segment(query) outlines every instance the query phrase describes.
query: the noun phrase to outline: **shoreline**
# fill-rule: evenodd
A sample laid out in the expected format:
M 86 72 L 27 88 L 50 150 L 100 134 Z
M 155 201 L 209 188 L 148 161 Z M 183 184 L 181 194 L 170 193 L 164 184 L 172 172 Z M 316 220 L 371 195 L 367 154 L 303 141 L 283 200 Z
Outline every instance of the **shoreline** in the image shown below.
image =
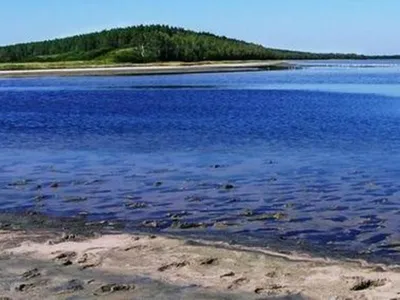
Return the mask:
M 398 267 L 369 263 L 359 260 L 348 261 L 313 257 L 302 254 L 290 253 L 284 254 L 260 248 L 236 246 L 226 243 L 173 237 L 163 235 L 133 234 L 117 232 L 100 234 L 96 233 L 91 237 L 38 229 L 16 231 L 0 230 L 0 267 L 2 271 L 0 278 L 0 295 L 15 299 L 29 298 L 34 299 L 56 299 L 62 295 L 86 297 L 85 299 L 124 299 L 137 296 L 141 299 L 164 299 L 165 291 L 173 289 L 176 293 L 169 299 L 175 299 L 179 296 L 186 295 L 185 299 L 261 299 L 313 299 L 396 299 L 400 284 L 400 272 Z M 161 298 L 147 293 L 157 291 Z
M 292 69 L 297 68 L 296 64 L 283 61 L 264 61 L 260 62 L 213 63 L 207 63 L 175 65 L 145 65 L 97 67 L 58 68 L 42 69 L 5 70 L 0 70 L 0 78 L 5 77 L 31 77 L 54 76 L 112 76 L 123 75 L 127 76 L 132 75 L 158 75 L 181 74 L 213 73 L 230 72 L 247 72 L 256 71 Z

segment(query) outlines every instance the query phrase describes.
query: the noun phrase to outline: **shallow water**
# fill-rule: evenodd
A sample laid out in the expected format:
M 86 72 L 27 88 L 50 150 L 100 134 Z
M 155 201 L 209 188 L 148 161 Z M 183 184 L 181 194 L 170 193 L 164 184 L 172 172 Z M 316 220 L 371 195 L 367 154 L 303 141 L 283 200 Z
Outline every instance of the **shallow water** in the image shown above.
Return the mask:
M 376 65 L 372 67 L 344 67 L 342 63 L 335 67 L 313 67 L 300 70 L 244 73 L 130 77 L 88 77 L 9 79 L 0 79 L 0 209 L 4 211 L 34 210 L 56 216 L 72 216 L 88 212 L 88 220 L 125 220 L 133 228 L 141 227 L 143 221 L 158 220 L 159 230 L 169 232 L 182 231 L 170 226 L 177 222 L 202 222 L 206 228 L 196 230 L 209 234 L 225 232 L 262 241 L 275 238 L 356 253 L 370 253 L 398 259 L 400 196 L 400 64 Z

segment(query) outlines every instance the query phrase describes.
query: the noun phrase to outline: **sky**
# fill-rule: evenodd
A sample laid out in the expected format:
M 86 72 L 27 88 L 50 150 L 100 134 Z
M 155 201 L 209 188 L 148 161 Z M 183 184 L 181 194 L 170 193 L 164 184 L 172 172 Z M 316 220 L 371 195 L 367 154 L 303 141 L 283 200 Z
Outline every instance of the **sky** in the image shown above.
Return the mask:
M 261 44 L 268 47 L 319 52 L 336 52 L 374 54 L 400 54 L 400 40 L 397 34 L 400 27 L 400 0 L 394 0 L 113 0 L 14 0 L 12 1 L 2 1 L 0 13 L 0 45 L 4 45 L 67 36 L 110 28 L 144 24 L 165 24 L 214 33 Z

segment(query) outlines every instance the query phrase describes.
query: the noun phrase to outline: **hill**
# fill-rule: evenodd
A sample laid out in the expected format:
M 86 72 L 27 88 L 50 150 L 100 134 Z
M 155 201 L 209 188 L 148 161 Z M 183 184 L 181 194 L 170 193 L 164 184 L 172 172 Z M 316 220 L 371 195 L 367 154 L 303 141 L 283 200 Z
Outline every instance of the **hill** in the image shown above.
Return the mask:
M 320 59 L 339 58 L 344 59 L 367 58 L 367 57 L 354 54 L 323 54 L 293 51 L 267 48 L 263 46 L 205 32 L 197 32 L 180 28 L 163 25 L 140 25 L 131 27 L 119 28 L 58 39 L 26 43 L 0 47 L 0 63 L 82 61 L 100 61 L 106 63 L 137 63 L 174 61 L 193 62 L 209 60 L 213 61 L 230 60 L 263 60 L 286 59 Z

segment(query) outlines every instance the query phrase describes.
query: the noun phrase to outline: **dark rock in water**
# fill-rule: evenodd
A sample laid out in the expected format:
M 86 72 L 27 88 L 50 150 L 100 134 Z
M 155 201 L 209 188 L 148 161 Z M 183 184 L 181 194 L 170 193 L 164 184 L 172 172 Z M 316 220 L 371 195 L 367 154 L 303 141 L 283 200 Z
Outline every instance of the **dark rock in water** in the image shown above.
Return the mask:
M 270 220 L 281 220 L 287 217 L 287 215 L 283 213 L 279 212 L 275 213 L 265 213 L 257 215 L 252 216 L 247 220 L 251 221 L 255 221 Z
M 130 200 L 136 201 L 142 199 L 142 197 L 138 196 L 127 195 L 126 198 Z
M 218 229 L 226 229 L 228 227 L 233 226 L 237 226 L 238 224 L 233 222 L 225 221 L 218 221 L 214 223 L 213 226 Z
M 72 196 L 64 198 L 64 202 L 79 202 L 86 201 L 87 199 L 87 197 L 75 196 Z
M 53 188 L 58 188 L 59 187 L 59 183 L 57 182 L 53 182 L 55 183 L 51 183 L 50 187 Z
M 103 285 L 97 290 L 96 290 L 94 294 L 97 295 L 106 294 L 116 292 L 120 292 L 129 291 L 135 289 L 135 285 L 133 284 L 122 284 L 110 283 L 112 284 L 107 284 Z
M 254 214 L 254 212 L 253 211 L 249 209 L 246 209 L 239 215 L 244 216 L 253 216 Z
M 192 195 L 193 196 L 189 196 L 185 197 L 185 200 L 191 202 L 198 202 L 202 201 L 202 198 L 200 196 Z
M 160 181 L 158 181 L 154 183 L 154 186 L 158 187 L 162 185 L 163 183 Z
M 214 164 L 216 165 L 212 165 L 211 168 L 216 168 L 214 169 L 220 168 L 223 166 L 219 164 Z
M 19 180 L 8 184 L 8 186 L 24 186 L 30 183 L 31 181 L 32 183 L 32 180 L 24 179 L 23 180 Z
M 158 222 L 154 220 L 146 220 L 142 222 L 142 226 L 150 228 L 158 228 L 160 226 L 159 222 Z
M 126 203 L 125 206 L 130 209 L 135 209 L 146 208 L 147 206 L 147 204 L 143 202 L 133 202 L 131 203 Z
M 29 279 L 37 277 L 41 275 L 41 274 L 37 268 L 36 268 L 29 270 L 25 272 L 20 276 L 25 279 Z
M 229 190 L 234 188 L 234 185 L 230 184 L 227 184 L 223 185 L 223 187 L 225 190 Z
M 41 201 L 51 198 L 51 196 L 49 195 L 38 195 L 34 197 L 34 201 Z
M 173 213 L 168 213 L 167 212 L 166 217 L 173 219 L 171 220 L 177 220 L 184 216 L 186 216 L 191 215 L 186 211 L 181 211 L 183 212 Z
M 0 229 L 8 229 L 13 225 L 10 223 L 6 223 L 0 222 Z
M 184 222 L 176 221 L 170 226 L 173 228 L 184 229 L 201 228 L 206 228 L 207 226 L 207 224 L 203 223 L 196 223 Z

